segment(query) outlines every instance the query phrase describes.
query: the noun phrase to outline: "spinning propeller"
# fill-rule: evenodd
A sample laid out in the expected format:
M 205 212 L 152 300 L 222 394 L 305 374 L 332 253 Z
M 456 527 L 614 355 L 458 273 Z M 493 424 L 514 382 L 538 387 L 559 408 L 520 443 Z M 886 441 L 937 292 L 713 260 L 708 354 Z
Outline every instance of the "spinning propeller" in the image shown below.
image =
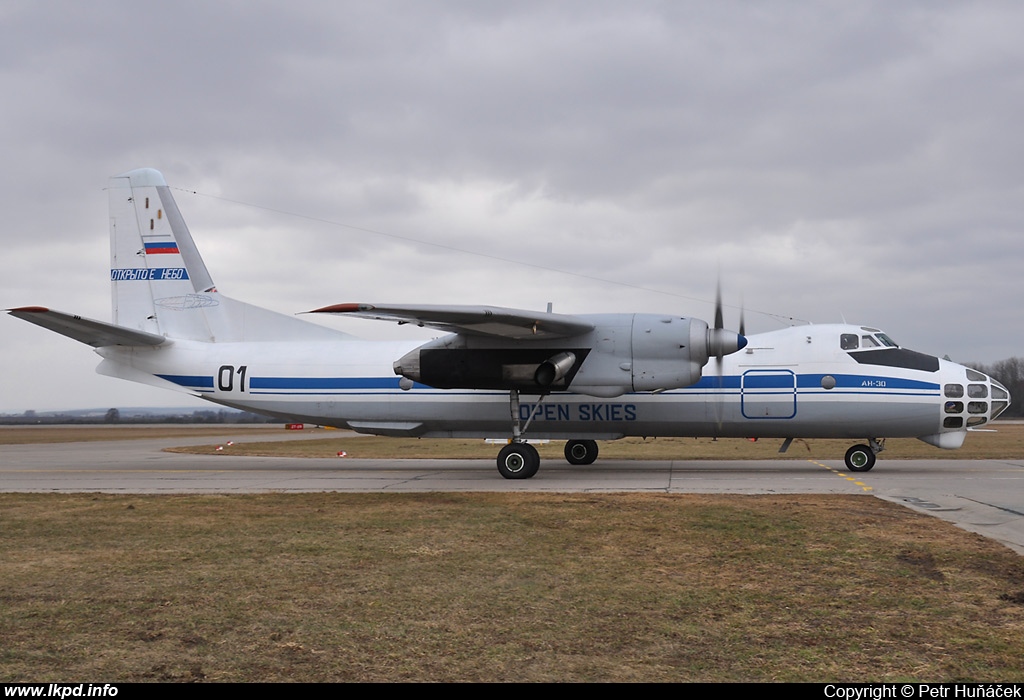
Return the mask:
M 718 426 L 721 427 L 723 420 L 722 412 L 723 360 L 724 355 L 734 353 L 746 347 L 744 311 L 741 305 L 739 333 L 733 332 L 724 329 L 723 309 L 721 294 L 721 285 L 719 280 L 716 290 L 715 314 L 714 327 L 708 330 L 707 349 L 709 358 L 713 356 L 715 360 L 718 395 L 718 400 L 715 404 L 715 409 Z

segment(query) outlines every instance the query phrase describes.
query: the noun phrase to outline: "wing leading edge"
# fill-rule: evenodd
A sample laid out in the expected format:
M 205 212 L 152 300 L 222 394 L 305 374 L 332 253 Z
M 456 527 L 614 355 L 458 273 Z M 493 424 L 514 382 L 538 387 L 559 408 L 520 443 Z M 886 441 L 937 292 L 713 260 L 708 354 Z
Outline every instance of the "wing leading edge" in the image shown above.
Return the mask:
M 346 314 L 357 317 L 396 322 L 400 324 L 411 323 L 453 333 L 496 337 L 519 340 L 565 338 L 583 335 L 593 330 L 594 324 L 576 316 L 499 307 L 462 305 L 406 305 L 398 306 L 355 303 L 333 305 L 314 310 L 308 313 Z

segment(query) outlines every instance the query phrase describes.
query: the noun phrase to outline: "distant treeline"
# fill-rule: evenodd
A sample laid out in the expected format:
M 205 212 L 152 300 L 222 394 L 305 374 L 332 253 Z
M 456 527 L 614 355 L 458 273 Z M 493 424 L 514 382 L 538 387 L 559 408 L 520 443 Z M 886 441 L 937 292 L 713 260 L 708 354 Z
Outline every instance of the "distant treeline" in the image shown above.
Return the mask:
M 30 410 L 18 415 L 0 415 L 0 424 L 9 425 L 130 424 L 282 424 L 287 421 L 247 412 L 219 410 L 197 410 L 190 413 L 154 413 L 126 414 L 117 408 L 111 408 L 104 414 L 91 413 L 87 414 L 51 412 L 40 413 Z

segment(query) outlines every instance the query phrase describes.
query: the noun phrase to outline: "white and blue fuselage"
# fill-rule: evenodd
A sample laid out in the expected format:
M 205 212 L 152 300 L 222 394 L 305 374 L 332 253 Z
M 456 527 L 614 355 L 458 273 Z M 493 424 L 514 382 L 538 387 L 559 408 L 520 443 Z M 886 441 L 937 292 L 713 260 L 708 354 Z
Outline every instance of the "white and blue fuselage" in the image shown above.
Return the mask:
M 956 363 L 900 348 L 878 329 L 849 325 L 807 325 L 747 337 L 722 329 L 720 305 L 713 328 L 700 319 L 654 314 L 565 315 L 493 307 L 342 304 L 317 310 L 422 325 L 446 332 L 430 343 L 370 341 L 228 298 L 218 292 L 160 172 L 143 168 L 110 179 L 112 324 L 38 307 L 11 309 L 10 314 L 91 345 L 102 358 L 99 373 L 189 393 L 215 403 L 287 419 L 391 436 L 512 438 L 497 464 L 507 478 L 529 478 L 537 469 L 536 451 L 524 444 L 526 439 L 567 439 L 566 458 L 581 465 L 596 459 L 596 440 L 638 436 L 867 439 L 846 455 L 850 469 L 869 470 L 884 437 L 915 437 L 942 448 L 960 447 L 968 429 L 987 424 L 1009 406 L 1009 392 L 991 378 Z
M 891 347 L 859 347 L 879 331 L 850 325 L 810 325 L 749 336 L 746 349 L 723 358 L 721 376 L 709 372 L 694 385 L 660 392 L 633 392 L 609 399 L 555 391 L 538 404 L 537 397 L 524 396 L 519 408 L 521 421 L 532 419 L 529 437 L 614 439 L 629 436 L 675 436 L 847 438 L 917 437 L 942 448 L 960 447 L 968 428 L 983 425 L 1008 405 L 1006 389 L 986 376 L 956 363 Z M 394 361 L 421 344 L 342 339 L 336 341 L 233 343 L 176 342 L 169 347 L 143 348 L 106 347 L 97 351 L 105 358 L 101 372 L 122 377 L 127 367 L 154 382 L 221 404 L 284 418 L 378 434 L 430 437 L 502 437 L 509 432 L 509 395 L 505 390 L 437 389 L 417 383 L 404 390 L 392 367 Z M 843 339 L 856 338 L 857 349 L 843 349 Z

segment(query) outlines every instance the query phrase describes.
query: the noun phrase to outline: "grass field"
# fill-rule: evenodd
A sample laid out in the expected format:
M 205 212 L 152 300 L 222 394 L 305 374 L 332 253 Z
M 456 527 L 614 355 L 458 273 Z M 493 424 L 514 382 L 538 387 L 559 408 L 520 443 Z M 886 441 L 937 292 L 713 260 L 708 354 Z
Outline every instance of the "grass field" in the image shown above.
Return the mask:
M 645 494 L 323 494 L 153 496 L 90 494 L 0 494 L 0 681 L 433 681 L 1024 681 L 1024 559 L 999 544 L 870 496 L 729 496 Z M 493 457 L 498 447 L 479 441 L 351 438 L 264 442 L 262 435 L 280 435 L 282 428 L 215 426 L 0 431 L 11 442 L 234 435 L 231 452 L 333 457 L 340 448 L 357 457 Z M 776 457 L 779 441 L 664 439 L 602 443 L 602 457 L 628 459 L 767 459 Z M 1024 452 L 1024 425 L 1004 424 L 997 433 L 972 434 L 961 451 L 945 452 L 912 440 L 890 442 L 883 457 L 1019 458 Z M 840 459 L 849 442 L 820 440 L 794 444 L 785 458 Z M 539 446 L 545 458 L 561 458 L 562 443 Z
M 890 503 L 866 496 L 728 496 L 625 494 L 327 494 L 176 496 L 0 494 L 0 681 L 548 681 L 956 681 L 1024 681 L 1024 560 L 1004 547 Z
M 254 436 L 279 434 L 284 431 L 282 426 L 254 425 L 221 425 L 217 426 L 175 425 L 49 425 L 45 426 L 0 426 L 0 444 L 36 444 L 114 440 L 124 440 L 183 437 L 221 436 L 227 432 L 249 437 Z

